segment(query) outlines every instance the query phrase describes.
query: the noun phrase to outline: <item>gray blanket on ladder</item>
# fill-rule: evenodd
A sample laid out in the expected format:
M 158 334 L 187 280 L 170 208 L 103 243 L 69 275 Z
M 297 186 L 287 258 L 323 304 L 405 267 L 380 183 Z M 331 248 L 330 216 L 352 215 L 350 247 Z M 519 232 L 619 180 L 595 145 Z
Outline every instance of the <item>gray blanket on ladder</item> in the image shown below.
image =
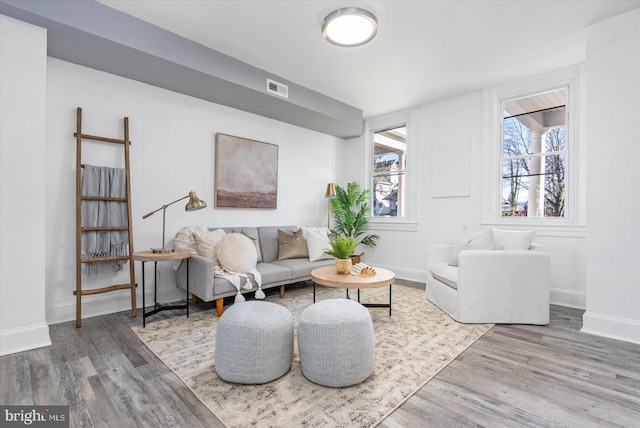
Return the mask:
M 81 173 L 82 177 L 82 196 L 93 196 L 119 198 L 126 198 L 126 169 L 84 165 Z M 82 258 L 97 258 L 128 255 L 128 244 L 129 240 L 128 231 L 114 231 L 82 232 Z M 97 201 L 83 200 L 81 204 L 82 227 L 105 227 L 128 226 L 127 203 L 115 201 Z M 117 260 L 104 262 L 86 263 L 82 264 L 82 272 L 86 275 L 92 275 L 104 272 L 113 272 L 121 270 L 127 260 Z

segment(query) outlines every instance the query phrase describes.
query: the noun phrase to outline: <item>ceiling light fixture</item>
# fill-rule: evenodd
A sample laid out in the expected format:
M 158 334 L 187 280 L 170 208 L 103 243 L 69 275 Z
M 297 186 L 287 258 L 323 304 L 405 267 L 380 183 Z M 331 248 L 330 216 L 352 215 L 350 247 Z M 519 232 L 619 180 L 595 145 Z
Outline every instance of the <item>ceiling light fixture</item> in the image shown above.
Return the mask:
M 375 37 L 378 27 L 377 18 L 370 12 L 361 8 L 353 7 L 349 7 L 336 10 L 328 14 L 323 21 L 322 26 L 322 35 L 329 42 L 339 46 L 348 47 L 358 46 L 367 43 Z

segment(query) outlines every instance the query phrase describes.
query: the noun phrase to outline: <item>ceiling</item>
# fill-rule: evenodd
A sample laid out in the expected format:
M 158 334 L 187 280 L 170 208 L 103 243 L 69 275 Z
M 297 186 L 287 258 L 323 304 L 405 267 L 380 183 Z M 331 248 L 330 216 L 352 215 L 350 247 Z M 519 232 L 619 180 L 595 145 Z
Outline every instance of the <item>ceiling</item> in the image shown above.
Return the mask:
M 363 110 L 366 118 L 430 103 L 543 72 L 581 63 L 585 60 L 586 27 L 640 6 L 640 0 L 568 1 L 555 0 L 461 1 L 288 1 L 138 0 L 134 1 L 102 0 L 103 4 L 153 24 L 317 92 Z M 379 24 L 378 34 L 370 44 L 351 48 L 338 47 L 323 40 L 320 31 L 322 19 L 332 10 L 347 6 L 362 6 L 376 14 Z

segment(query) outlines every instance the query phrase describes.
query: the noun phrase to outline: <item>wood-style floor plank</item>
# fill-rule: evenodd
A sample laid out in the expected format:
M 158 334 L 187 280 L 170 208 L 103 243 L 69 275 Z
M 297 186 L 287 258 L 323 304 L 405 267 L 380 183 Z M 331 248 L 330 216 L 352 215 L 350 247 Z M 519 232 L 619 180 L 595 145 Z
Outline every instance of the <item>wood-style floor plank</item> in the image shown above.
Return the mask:
M 549 326 L 499 325 L 494 327 L 378 425 L 382 428 L 447 427 L 636 427 L 640 416 L 640 345 L 580 333 L 583 310 L 551 306 L 551 322 Z M 143 344 L 129 327 L 141 324 L 141 312 L 136 319 L 126 312 L 84 319 L 82 328 L 76 329 L 73 321 L 49 326 L 53 346 L 0 357 L 0 404 L 40 405 L 69 404 L 72 426 L 101 427 L 203 427 L 224 428 L 223 424 L 164 363 Z M 183 311 L 168 311 L 154 315 L 154 320 L 183 315 Z M 215 304 L 200 302 L 191 306 L 192 312 L 214 308 Z
M 640 345 L 580 333 L 582 310 L 551 306 L 551 322 L 549 326 L 499 325 L 494 327 L 384 421 L 379 427 L 416 426 L 439 426 L 578 427 L 637 427 L 640 417 Z M 432 411 L 426 415 L 424 410 L 428 405 Z

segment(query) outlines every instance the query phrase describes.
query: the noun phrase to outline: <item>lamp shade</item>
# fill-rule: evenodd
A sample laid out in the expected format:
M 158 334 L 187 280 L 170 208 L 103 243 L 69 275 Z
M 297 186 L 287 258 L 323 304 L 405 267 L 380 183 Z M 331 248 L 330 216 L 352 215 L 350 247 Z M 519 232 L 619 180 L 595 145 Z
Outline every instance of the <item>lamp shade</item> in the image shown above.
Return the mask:
M 163 218 L 162 239 L 162 248 L 152 248 L 152 253 L 170 253 L 174 251 L 174 249 L 168 249 L 164 247 L 165 239 L 166 211 L 167 207 L 185 199 L 189 198 L 189 200 L 185 207 L 185 211 L 193 211 L 201 209 L 207 207 L 206 203 L 197 197 L 194 191 L 190 191 L 188 195 L 180 198 L 172 202 L 163 205 L 159 208 L 144 215 L 142 218 L 145 219 L 150 216 L 159 211 L 162 210 L 163 214 Z
M 193 191 L 189 191 L 189 200 L 185 207 L 186 212 L 187 211 L 193 211 L 205 208 L 207 207 L 207 203 L 199 199 Z
M 325 197 L 329 199 L 332 199 L 336 197 L 335 187 L 334 183 L 328 183 L 326 189 Z

